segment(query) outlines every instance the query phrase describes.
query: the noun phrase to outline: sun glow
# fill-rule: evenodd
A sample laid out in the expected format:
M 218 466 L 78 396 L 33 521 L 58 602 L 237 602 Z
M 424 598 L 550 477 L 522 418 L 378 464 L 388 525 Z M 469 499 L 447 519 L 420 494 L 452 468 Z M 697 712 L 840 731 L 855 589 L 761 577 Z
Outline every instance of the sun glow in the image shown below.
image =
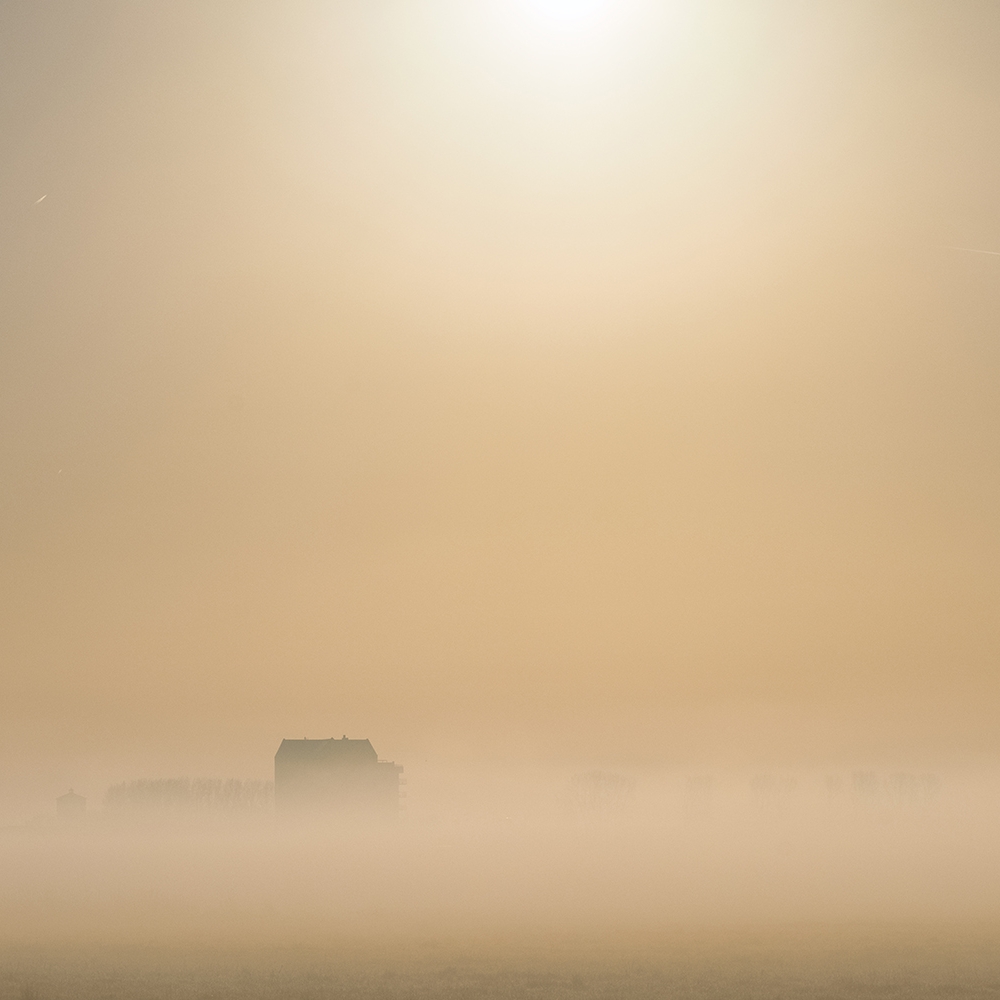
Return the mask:
M 607 20 L 609 13 L 609 3 L 605 0 L 525 0 L 521 5 L 527 20 L 544 33 L 559 36 L 588 34 L 599 30 Z
M 616 61 L 633 36 L 636 8 L 641 0 L 502 0 L 488 5 L 492 41 L 502 58 L 510 59 L 523 70 L 532 67 L 544 74 L 564 79 L 586 77 L 607 69 Z

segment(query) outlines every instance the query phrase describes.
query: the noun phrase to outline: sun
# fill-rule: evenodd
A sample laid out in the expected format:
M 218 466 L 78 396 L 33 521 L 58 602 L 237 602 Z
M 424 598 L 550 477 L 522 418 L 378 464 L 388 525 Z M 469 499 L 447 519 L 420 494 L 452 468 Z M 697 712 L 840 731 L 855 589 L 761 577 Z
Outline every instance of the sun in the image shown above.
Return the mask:
M 496 8 L 506 26 L 504 34 L 517 41 L 517 46 L 523 53 L 534 52 L 536 56 L 547 61 L 554 60 L 553 66 L 562 65 L 567 59 L 571 63 L 594 56 L 613 47 L 613 38 L 618 34 L 617 23 L 622 20 L 622 8 L 631 0 L 500 0 Z
M 599 29 L 609 13 L 609 0 L 523 0 L 522 7 L 526 18 L 534 23 L 542 31 L 556 35 L 567 35 L 587 34 Z
M 657 0 L 484 0 L 475 14 L 475 43 L 483 58 L 483 77 L 514 94 L 532 90 L 540 102 L 550 98 L 565 106 L 566 101 L 577 103 L 597 94 L 599 105 L 607 106 L 608 96 L 627 81 L 646 51 L 644 27 L 657 21 L 649 14 L 651 8 L 658 10 Z

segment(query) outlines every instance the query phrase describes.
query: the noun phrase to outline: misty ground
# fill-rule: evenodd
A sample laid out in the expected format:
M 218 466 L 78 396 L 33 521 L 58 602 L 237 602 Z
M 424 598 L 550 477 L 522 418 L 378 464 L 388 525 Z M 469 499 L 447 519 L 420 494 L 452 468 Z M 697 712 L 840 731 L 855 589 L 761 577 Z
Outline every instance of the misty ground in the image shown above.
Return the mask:
M 391 826 L 291 826 L 269 813 L 234 817 L 96 813 L 77 823 L 41 822 L 0 830 L 0 1000 L 55 1000 L 59 998 L 610 997 L 1000 997 L 1000 880 L 996 775 L 865 773 L 838 775 L 693 775 L 671 784 L 642 780 L 606 801 L 571 782 L 576 810 L 480 809 L 415 809 Z
M 501 940 L 414 939 L 364 943 L 342 939 L 317 948 L 214 949 L 187 947 L 8 946 L 0 948 L 0 999 L 55 1000 L 59 998 L 226 998 L 287 997 L 305 1000 L 358 997 L 575 997 L 836 998 L 992 997 L 1000 995 L 1000 935 L 992 928 L 951 929 L 866 927 L 839 928 L 803 927 L 752 931 L 678 932 L 640 938 Z

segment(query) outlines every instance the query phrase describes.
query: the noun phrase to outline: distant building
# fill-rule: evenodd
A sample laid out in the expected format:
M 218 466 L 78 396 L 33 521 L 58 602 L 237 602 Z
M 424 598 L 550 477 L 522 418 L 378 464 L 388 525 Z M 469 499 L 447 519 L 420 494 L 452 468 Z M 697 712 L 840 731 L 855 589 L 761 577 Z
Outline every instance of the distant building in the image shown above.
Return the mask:
M 369 740 L 349 739 L 345 736 L 341 739 L 322 739 L 282 740 L 275 757 L 275 805 L 278 812 L 284 814 L 319 814 L 350 818 L 393 818 L 398 816 L 400 775 L 403 768 L 392 762 L 380 761 Z
M 75 819 L 83 815 L 86 809 L 86 798 L 73 792 L 72 788 L 70 791 L 56 798 L 56 804 L 57 816 L 62 819 Z

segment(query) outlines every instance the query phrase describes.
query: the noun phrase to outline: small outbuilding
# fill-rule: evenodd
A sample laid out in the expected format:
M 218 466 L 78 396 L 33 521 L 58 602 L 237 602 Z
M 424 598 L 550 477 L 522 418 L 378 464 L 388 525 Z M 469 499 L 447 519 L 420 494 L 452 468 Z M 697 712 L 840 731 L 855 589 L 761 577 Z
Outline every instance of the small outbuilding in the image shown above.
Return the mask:
M 56 806 L 57 816 L 62 819 L 75 819 L 80 817 L 86 812 L 86 798 L 77 794 L 71 788 L 68 792 L 56 798 Z

